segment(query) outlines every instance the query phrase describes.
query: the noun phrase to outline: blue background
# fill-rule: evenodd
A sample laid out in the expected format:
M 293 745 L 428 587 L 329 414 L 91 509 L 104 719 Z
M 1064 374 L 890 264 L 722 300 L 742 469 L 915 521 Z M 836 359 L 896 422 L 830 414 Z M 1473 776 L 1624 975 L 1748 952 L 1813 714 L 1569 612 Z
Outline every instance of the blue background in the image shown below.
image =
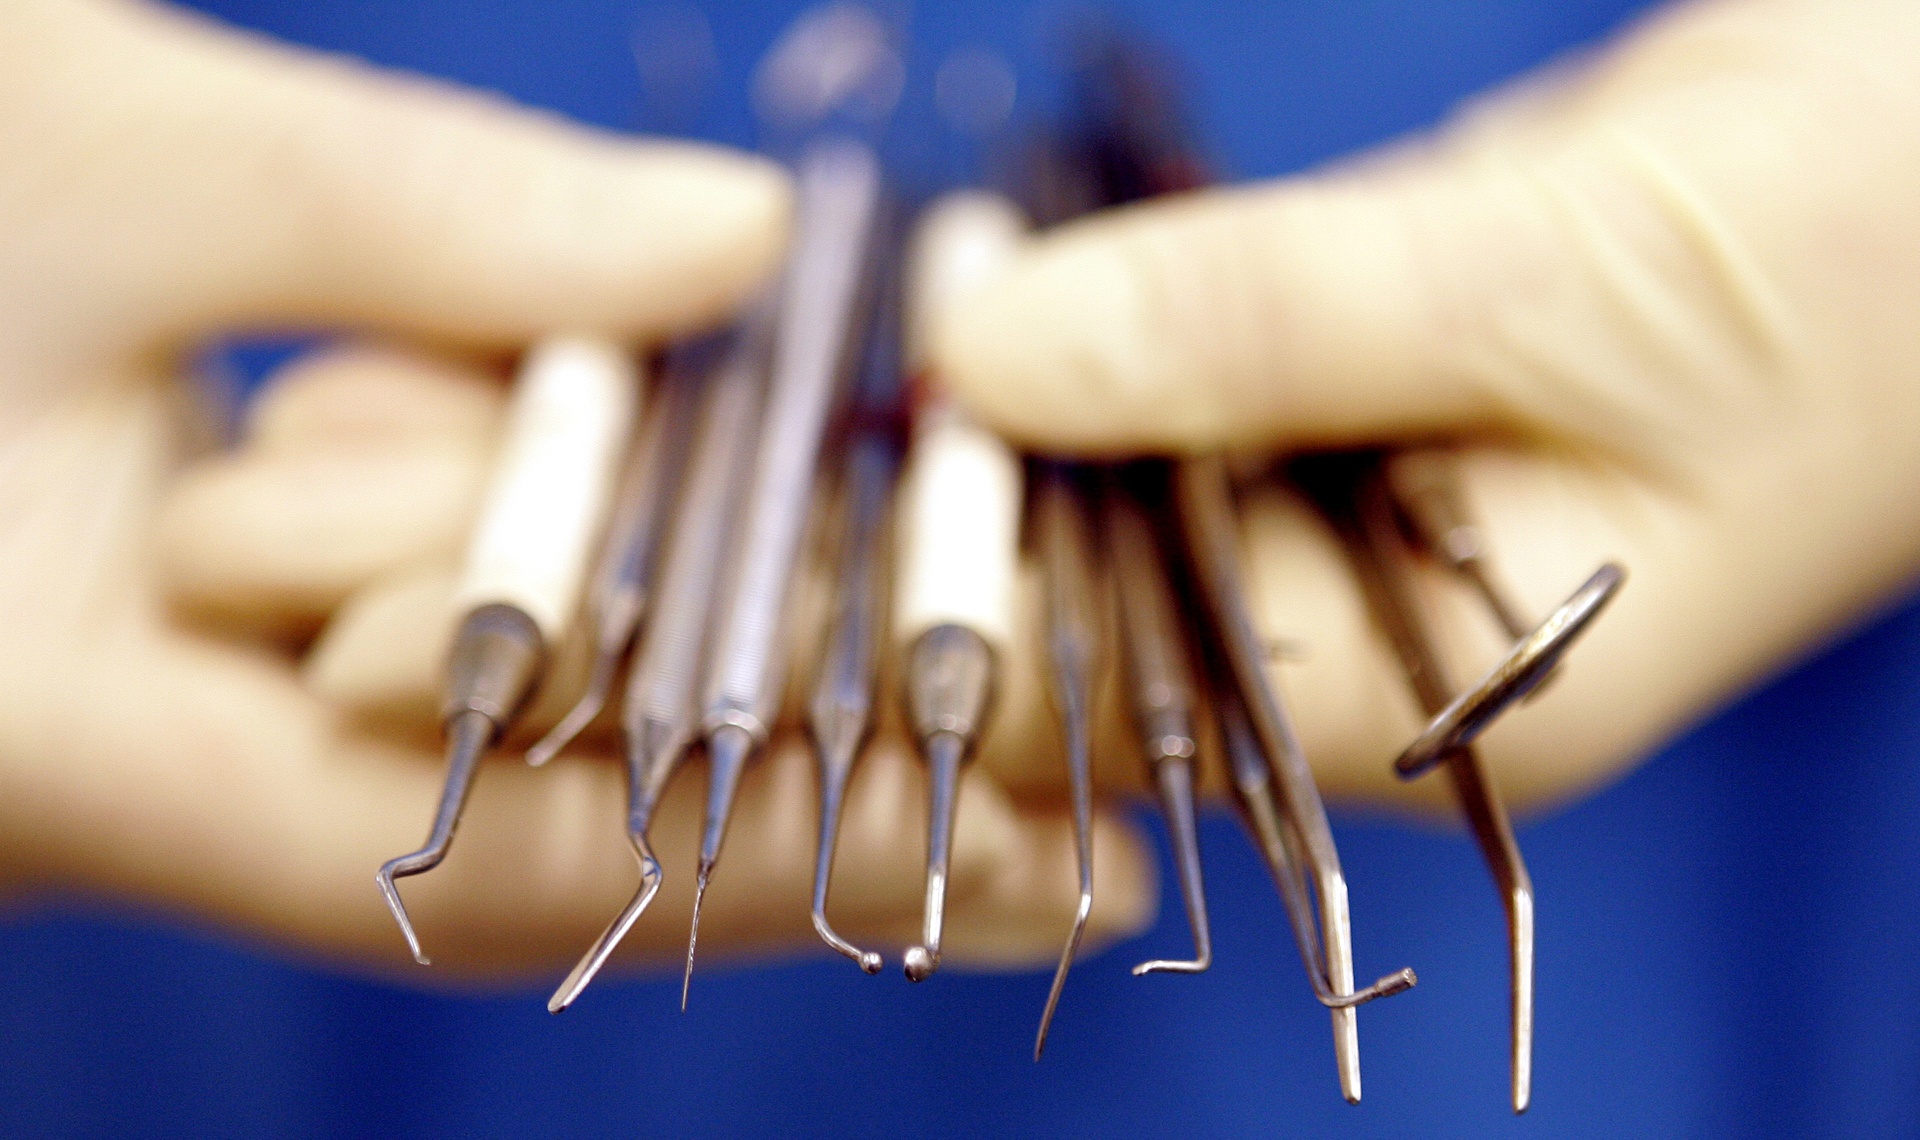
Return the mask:
M 1084 962 L 1074 975 L 1044 1064 L 1026 1058 L 1047 978 L 951 976 L 912 990 L 893 972 L 867 980 L 837 961 L 704 974 L 692 1013 L 676 1012 L 673 981 L 606 983 L 564 1019 L 547 1017 L 534 990 L 479 1000 L 426 995 L 292 965 L 221 936 L 75 899 L 0 924 L 0 1130 L 9 1135 L 376 1136 L 718 1135 L 1545 1136 L 1900 1136 L 1920 1134 L 1920 991 L 1909 963 L 1920 943 L 1910 868 L 1920 864 L 1920 605 L 1908 603 L 1673 743 L 1620 785 L 1522 832 L 1540 898 L 1538 1075 L 1533 1113 L 1517 1122 L 1506 1110 L 1504 963 L 1496 898 L 1464 838 L 1345 819 L 1338 828 L 1352 887 L 1362 976 L 1413 963 L 1423 985 L 1363 1015 L 1367 1103 L 1349 1108 L 1337 1096 L 1326 1019 L 1306 991 L 1275 900 L 1250 850 L 1225 817 L 1205 830 L 1220 964 L 1199 979 L 1128 977 L 1131 961 L 1185 946 L 1178 905 L 1140 942 Z M 1283 172 L 1432 121 L 1461 97 L 1619 24 L 1638 6 L 1621 0 L 1374 0 L 1333 5 L 1286 0 L 1262 5 L 1125 6 L 1123 15 L 1185 62 L 1208 143 L 1224 168 L 1242 176 Z M 628 128 L 646 120 L 627 43 L 638 10 L 615 2 L 209 0 L 209 11 L 285 37 L 478 84 L 597 123 Z M 926 137 L 931 65 L 958 44 L 991 44 L 1031 64 L 1056 13 L 1001 0 L 920 11 L 914 73 L 901 114 L 901 137 Z M 738 143 L 752 139 L 743 91 L 751 64 L 797 5 L 735 2 L 712 11 L 721 72 L 700 132 Z M 897 153 L 930 179 L 939 157 L 904 144 Z

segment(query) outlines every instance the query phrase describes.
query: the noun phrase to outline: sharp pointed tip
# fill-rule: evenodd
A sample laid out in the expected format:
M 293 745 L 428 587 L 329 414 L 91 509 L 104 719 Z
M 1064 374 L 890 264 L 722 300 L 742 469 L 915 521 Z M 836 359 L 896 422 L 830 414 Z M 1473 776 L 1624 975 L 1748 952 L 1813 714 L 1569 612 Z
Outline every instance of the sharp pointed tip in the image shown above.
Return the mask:
M 698 868 L 695 897 L 693 906 L 688 946 L 684 969 L 680 1009 L 684 1013 L 687 1007 L 691 978 L 694 967 L 701 913 L 705 892 L 708 886 L 714 866 L 711 860 L 703 860 Z
M 425 953 L 395 883 L 394 868 L 402 859 L 396 859 L 383 866 L 376 876 L 376 880 L 391 915 L 402 933 L 412 957 L 421 966 L 431 965 L 431 960 Z

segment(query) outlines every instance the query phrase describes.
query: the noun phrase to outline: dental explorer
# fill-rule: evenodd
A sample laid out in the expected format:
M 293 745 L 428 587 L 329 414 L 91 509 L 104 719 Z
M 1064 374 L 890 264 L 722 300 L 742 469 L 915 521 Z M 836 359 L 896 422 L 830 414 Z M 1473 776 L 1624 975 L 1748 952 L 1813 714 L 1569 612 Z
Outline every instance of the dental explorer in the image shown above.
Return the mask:
M 1036 462 L 1032 520 L 1034 540 L 1045 573 L 1046 642 L 1053 694 L 1064 732 L 1078 876 L 1078 901 L 1072 925 L 1057 966 L 1035 1040 L 1034 1057 L 1040 1059 L 1068 975 L 1082 939 L 1093 903 L 1091 733 L 1096 679 L 1101 657 L 1101 595 L 1089 489 L 1085 484 L 1085 473 L 1067 464 L 1042 459 Z
M 832 604 L 809 707 L 809 727 L 820 777 L 819 827 L 811 908 L 813 928 L 826 944 L 856 962 L 870 976 L 884 965 L 880 953 L 859 949 L 839 934 L 825 916 L 846 790 L 853 770 L 872 733 L 891 583 L 885 567 L 891 548 L 889 530 L 902 450 L 900 307 L 896 227 L 889 218 L 885 239 L 875 241 L 873 317 L 848 416 L 839 473 L 839 514 Z
M 417 962 L 428 964 L 395 880 L 430 870 L 445 860 L 482 756 L 512 725 L 545 672 L 549 656 L 575 612 L 592 543 L 603 519 L 622 448 L 626 445 L 639 399 L 636 372 L 624 349 L 593 338 L 555 335 L 536 344 L 524 357 L 509 408 L 503 444 L 467 554 L 455 602 L 465 611 L 448 658 L 442 712 L 449 769 L 428 840 L 420 850 L 388 861 L 377 873 L 377 883 Z

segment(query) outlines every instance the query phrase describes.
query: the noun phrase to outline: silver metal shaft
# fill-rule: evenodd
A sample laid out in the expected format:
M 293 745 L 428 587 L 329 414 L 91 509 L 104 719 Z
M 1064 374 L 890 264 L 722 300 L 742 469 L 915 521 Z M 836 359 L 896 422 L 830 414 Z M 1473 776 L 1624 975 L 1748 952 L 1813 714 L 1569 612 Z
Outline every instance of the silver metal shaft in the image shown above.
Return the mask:
M 842 805 L 852 770 L 872 731 L 882 638 L 886 624 L 888 527 L 892 497 L 901 459 L 897 434 L 878 424 L 859 428 L 847 451 L 842 487 L 843 511 L 833 610 L 810 708 L 810 727 L 821 777 L 820 822 L 811 913 L 814 929 L 827 944 L 856 962 L 868 974 L 876 974 L 884 964 L 880 954 L 855 947 L 835 931 L 825 915 Z
M 891 598 L 892 521 L 903 452 L 902 307 L 898 219 L 888 213 L 871 243 L 871 317 L 847 420 L 839 486 L 840 505 L 833 601 L 809 710 L 811 731 L 820 775 L 820 812 L 811 913 L 814 928 L 824 942 L 872 975 L 883 967 L 881 954 L 856 947 L 834 929 L 826 914 L 843 805 L 851 775 L 872 733 Z
M 1040 1059 L 1069 972 L 1083 937 L 1093 901 L 1091 735 L 1093 691 L 1100 651 L 1100 603 L 1092 522 L 1086 498 L 1088 492 L 1073 469 L 1059 463 L 1043 462 L 1036 465 L 1037 484 L 1033 503 L 1035 536 L 1046 578 L 1046 641 L 1053 682 L 1052 691 L 1064 729 L 1079 885 L 1078 902 L 1069 935 L 1061 955 L 1036 1036 L 1034 1057 Z

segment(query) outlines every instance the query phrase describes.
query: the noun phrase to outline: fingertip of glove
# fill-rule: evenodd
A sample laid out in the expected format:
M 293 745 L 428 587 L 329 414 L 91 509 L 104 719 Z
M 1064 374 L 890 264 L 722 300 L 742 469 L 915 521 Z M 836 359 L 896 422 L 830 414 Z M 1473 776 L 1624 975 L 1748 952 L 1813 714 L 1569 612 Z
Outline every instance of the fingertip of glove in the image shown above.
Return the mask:
M 763 158 L 708 145 L 675 142 L 619 145 L 621 155 L 600 194 L 607 211 L 601 225 L 588 225 L 575 232 L 588 256 L 605 259 L 610 276 L 632 279 L 633 291 L 615 302 L 640 306 L 637 331 L 644 336 L 676 333 L 711 325 L 737 306 L 776 270 L 786 245 L 794 207 L 791 179 L 780 166 Z
M 962 302 L 934 326 L 931 342 L 943 380 L 970 412 L 1007 437 L 1034 450 L 1099 458 L 1146 450 L 1183 450 L 1207 428 L 1194 418 L 1196 393 L 1178 393 L 1165 372 L 1164 328 L 1154 312 L 1145 281 L 1108 223 L 1101 221 L 1040 241 L 1001 277 Z

